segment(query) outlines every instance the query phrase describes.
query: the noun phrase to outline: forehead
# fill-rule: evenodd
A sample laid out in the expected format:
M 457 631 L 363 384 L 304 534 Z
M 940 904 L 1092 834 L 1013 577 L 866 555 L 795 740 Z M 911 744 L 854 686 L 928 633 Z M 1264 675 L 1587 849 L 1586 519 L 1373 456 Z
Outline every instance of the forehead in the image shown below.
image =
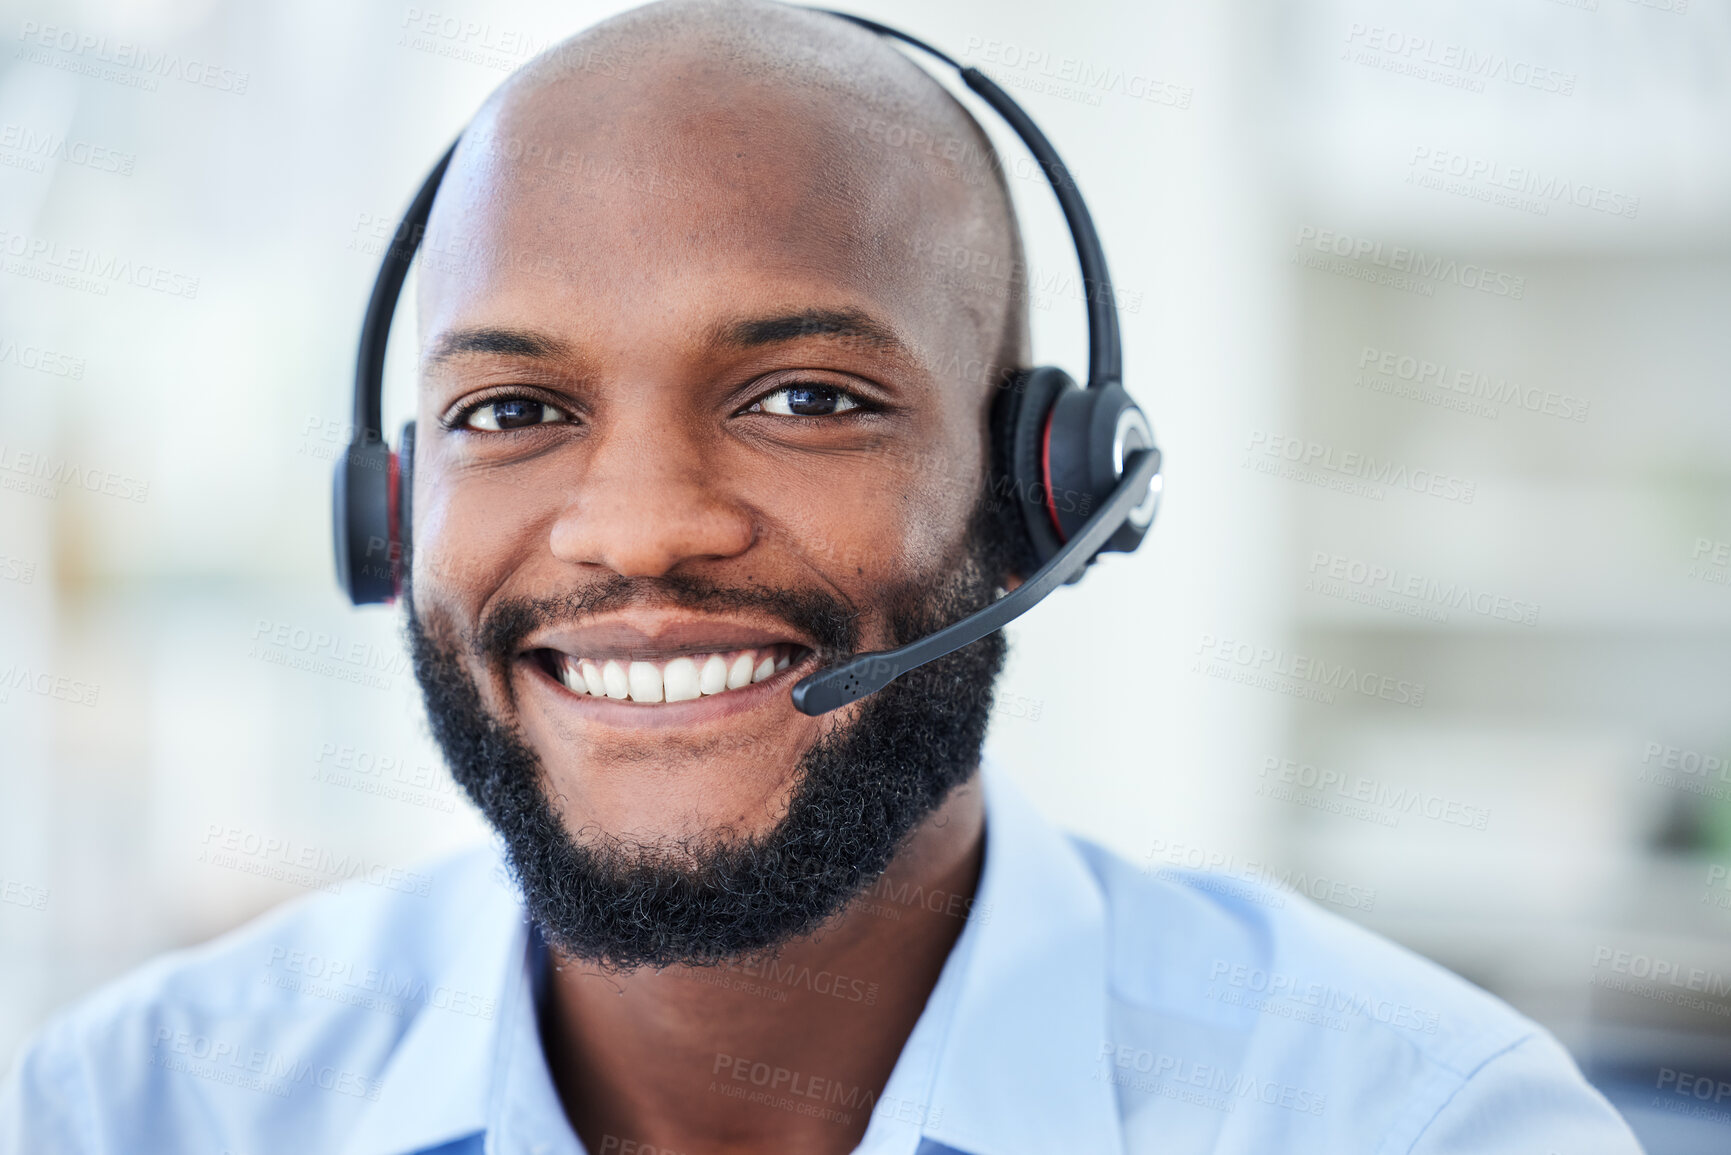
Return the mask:
M 959 191 L 893 171 L 860 126 L 873 123 L 866 110 L 813 88 L 745 82 L 692 61 L 625 82 L 558 81 L 491 106 L 469 130 L 440 192 L 428 236 L 422 279 L 422 332 L 428 337 L 453 326 L 499 321 L 593 334 L 709 327 L 717 317 L 792 306 L 858 308 L 882 319 L 918 351 L 940 358 L 957 339 L 936 266 L 917 257 L 965 206 Z

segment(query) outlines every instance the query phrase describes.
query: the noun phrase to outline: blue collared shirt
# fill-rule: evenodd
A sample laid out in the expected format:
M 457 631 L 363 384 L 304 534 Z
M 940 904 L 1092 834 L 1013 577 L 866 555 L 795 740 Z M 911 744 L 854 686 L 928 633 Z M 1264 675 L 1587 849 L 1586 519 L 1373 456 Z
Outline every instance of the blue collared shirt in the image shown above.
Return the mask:
M 1443 969 L 1284 892 L 1191 872 L 1149 872 L 1049 826 L 1004 777 L 986 769 L 986 864 L 964 929 L 880 1096 L 745 1060 L 719 1064 L 712 1090 L 795 1112 L 870 1113 L 860 1152 L 872 1155 L 1023 1155 L 1211 1152 L 1622 1155 L 1640 1150 L 1630 1131 L 1546 1031 Z M 22 1054 L 0 1092 L 0 1153 L 409 1154 L 577 1155 L 583 1151 L 561 1108 L 540 1044 L 535 1001 L 536 939 L 493 851 L 481 849 L 439 863 L 425 888 L 375 887 L 293 903 L 205 946 L 164 957 L 90 997 L 49 1024 Z M 626 1155 L 625 1142 L 608 1140 L 596 1155 Z

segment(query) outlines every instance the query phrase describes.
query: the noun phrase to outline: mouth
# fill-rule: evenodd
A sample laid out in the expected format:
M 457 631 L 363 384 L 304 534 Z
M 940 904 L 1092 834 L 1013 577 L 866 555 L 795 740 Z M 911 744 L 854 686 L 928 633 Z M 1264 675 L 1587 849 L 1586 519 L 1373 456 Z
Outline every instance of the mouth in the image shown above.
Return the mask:
M 654 728 L 688 729 L 738 724 L 738 719 L 764 711 L 791 711 L 790 687 L 822 665 L 818 642 L 772 620 L 751 621 L 663 611 L 637 611 L 552 627 L 524 638 L 516 655 L 517 670 L 527 675 L 534 694 L 560 725 L 607 730 Z
M 571 695 L 645 705 L 672 704 L 737 694 L 775 678 L 778 674 L 805 663 L 814 651 L 797 643 L 779 642 L 741 648 L 696 650 L 656 655 L 642 655 L 595 653 L 575 654 L 550 647 L 533 648 L 523 655 Z

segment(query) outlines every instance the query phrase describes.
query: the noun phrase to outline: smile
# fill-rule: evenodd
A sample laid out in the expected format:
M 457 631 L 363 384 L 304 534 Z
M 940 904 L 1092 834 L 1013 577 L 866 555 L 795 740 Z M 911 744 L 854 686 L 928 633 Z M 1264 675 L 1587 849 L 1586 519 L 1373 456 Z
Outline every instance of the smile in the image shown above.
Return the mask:
M 575 695 L 644 704 L 685 702 L 705 697 L 722 696 L 762 682 L 802 660 L 809 650 L 793 643 L 777 643 L 752 648 L 691 653 L 656 659 L 627 657 L 576 656 L 548 648 L 534 650 L 533 657 L 545 672 Z

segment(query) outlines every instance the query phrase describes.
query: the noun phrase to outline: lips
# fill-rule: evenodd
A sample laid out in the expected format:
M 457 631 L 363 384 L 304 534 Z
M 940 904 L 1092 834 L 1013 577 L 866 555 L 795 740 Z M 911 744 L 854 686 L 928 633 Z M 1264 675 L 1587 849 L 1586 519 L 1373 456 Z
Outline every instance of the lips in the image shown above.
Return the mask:
M 569 691 L 580 696 L 648 703 L 674 703 L 727 694 L 765 680 L 802 658 L 805 648 L 787 642 L 757 647 L 683 654 L 659 660 L 580 657 L 546 648 L 533 651 L 535 659 Z

